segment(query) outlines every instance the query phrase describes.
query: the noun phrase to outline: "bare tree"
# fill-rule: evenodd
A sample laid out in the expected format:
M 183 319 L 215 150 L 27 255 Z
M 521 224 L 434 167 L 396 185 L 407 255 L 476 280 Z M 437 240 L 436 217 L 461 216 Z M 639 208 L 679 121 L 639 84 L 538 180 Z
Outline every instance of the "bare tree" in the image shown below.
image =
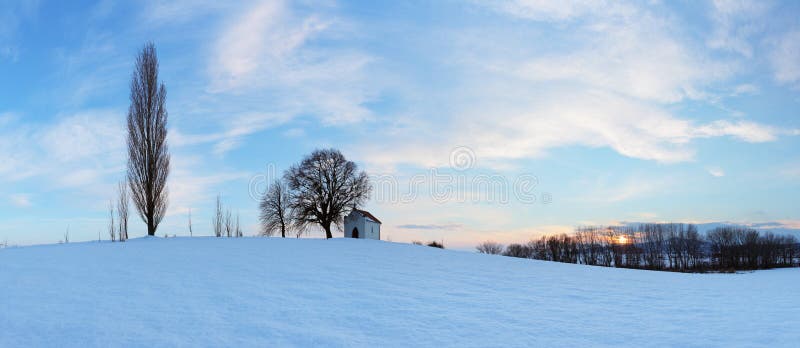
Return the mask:
M 502 255 L 507 256 L 521 258 L 533 258 L 535 250 L 531 245 L 527 243 L 526 244 L 510 243 L 505 249 Z
M 116 241 L 116 226 L 117 228 L 115 221 L 115 213 L 113 201 L 109 201 L 109 214 L 110 219 L 109 223 L 108 228 L 109 235 L 112 242 Z
M 286 238 L 286 231 L 292 229 L 291 216 L 289 208 L 289 194 L 286 185 L 280 180 L 275 180 L 262 199 L 260 203 L 260 218 L 262 226 L 261 236 L 270 236 L 279 231 L 282 238 Z
M 221 196 L 218 194 L 216 198 L 215 212 L 212 218 L 212 222 L 214 233 L 216 237 L 221 237 L 223 232 L 223 214 L 222 209 L 223 209 L 221 201 Z
M 538 240 L 523 244 L 509 244 L 502 255 L 563 262 L 593 264 L 610 267 L 642 268 L 685 272 L 713 270 L 727 272 L 742 269 L 759 269 L 794 266 L 798 250 L 797 238 L 790 235 L 782 236 L 767 232 L 762 232 L 743 226 L 721 226 L 707 232 L 704 239 L 694 224 L 672 223 L 648 223 L 644 224 L 602 227 L 594 226 L 578 227 L 572 235 L 543 236 Z M 484 244 L 478 246 L 478 251 L 489 250 Z
M 243 237 L 243 233 L 240 224 L 240 216 L 238 210 L 237 213 L 235 223 L 235 235 L 238 239 L 239 238 Z
M 360 171 L 355 163 L 347 160 L 341 152 L 335 149 L 316 150 L 306 157 L 299 164 L 291 166 L 283 176 L 292 193 L 289 206 L 293 213 L 294 220 L 300 228 L 312 224 L 319 224 L 324 230 L 327 238 L 332 238 L 331 227 L 335 225 L 340 225 L 343 217 L 349 210 L 364 203 L 369 197 L 371 187 L 366 172 Z
M 492 241 L 485 241 L 477 246 L 476 249 L 479 253 L 489 254 L 496 255 L 502 254 L 504 249 L 503 245 Z
M 232 235 L 234 229 L 231 211 L 229 208 L 226 212 L 225 216 L 224 225 L 226 235 L 229 239 Z
M 126 241 L 128 238 L 129 207 L 129 201 L 128 186 L 126 182 L 123 181 L 118 184 L 118 200 L 117 205 L 118 221 L 119 227 L 118 226 L 119 241 Z
M 167 209 L 168 201 L 167 179 L 170 171 L 170 157 L 167 144 L 167 128 L 166 91 L 163 83 L 159 84 L 158 77 L 159 64 L 154 43 L 147 43 L 137 57 L 130 87 L 130 105 L 127 118 L 128 132 L 128 169 L 127 174 L 133 200 L 139 215 L 147 226 L 148 235 L 153 236 Z
M 192 226 L 191 209 L 190 207 L 188 214 L 188 228 L 191 238 L 193 235 Z

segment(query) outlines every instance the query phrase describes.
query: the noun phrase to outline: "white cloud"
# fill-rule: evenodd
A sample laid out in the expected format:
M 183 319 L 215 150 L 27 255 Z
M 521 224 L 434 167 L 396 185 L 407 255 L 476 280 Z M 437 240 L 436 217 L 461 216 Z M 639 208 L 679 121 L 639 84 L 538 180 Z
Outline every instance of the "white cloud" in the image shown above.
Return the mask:
M 510 73 L 535 81 L 569 81 L 645 100 L 663 103 L 675 103 L 687 98 L 699 99 L 705 96 L 701 91 L 705 85 L 729 74 L 731 68 L 726 64 L 709 60 L 687 45 L 672 30 L 679 25 L 665 17 L 655 15 L 643 9 L 636 10 L 630 9 L 631 15 L 620 18 L 601 17 L 603 12 L 593 14 L 595 18 L 591 24 L 577 27 L 578 31 L 590 38 L 576 49 L 570 52 L 532 58 L 519 64 L 513 64 Z
M 294 127 L 296 128 L 291 128 L 283 132 L 283 135 L 287 137 L 294 138 L 302 137 L 306 135 L 306 131 L 302 128 L 298 128 Z
M 751 95 L 756 94 L 760 91 L 759 90 L 758 86 L 751 84 L 742 84 L 735 86 L 732 92 L 733 97 L 734 96 L 745 95 Z
M 716 177 L 724 177 L 725 175 L 725 173 L 721 168 L 717 167 L 711 167 L 707 168 L 707 170 L 710 175 Z
M 12 204 L 17 207 L 23 208 L 30 207 L 33 205 L 31 201 L 30 196 L 27 194 L 13 194 L 9 196 L 11 204 Z
M 197 17 L 214 13 L 230 7 L 233 2 L 229 2 L 212 0 L 149 0 L 145 2 L 143 17 L 150 24 L 169 25 L 182 24 Z
M 39 6 L 39 0 L 32 0 L 28 1 L 7 1 L 0 5 L 0 59 L 6 58 L 14 62 L 19 58 L 21 41 L 16 37 L 21 26 L 24 22 L 33 18 Z
M 376 84 L 369 83 L 365 70 L 374 59 L 360 50 L 317 44 L 320 39 L 338 39 L 337 32 L 349 27 L 344 21 L 323 12 L 324 7 L 316 7 L 309 13 L 298 10 L 283 1 L 262 1 L 245 9 L 231 20 L 217 39 L 209 65 L 210 93 L 246 97 L 250 99 L 259 99 L 268 104 L 269 111 L 282 113 L 292 116 L 300 114 L 313 114 L 327 124 L 351 123 L 369 118 L 371 113 L 363 104 L 371 100 L 376 93 Z
M 783 176 L 792 179 L 800 179 L 800 164 L 796 163 L 791 164 L 786 165 L 778 171 Z
M 87 185 L 102 174 L 119 170 L 124 162 L 124 140 L 120 112 L 109 110 L 89 110 L 66 116 L 56 116 L 56 123 L 44 124 L 20 124 L 14 123 L 0 130 L 0 158 L 5 158 L 0 164 L 0 181 L 14 181 L 34 177 L 45 178 L 48 185 Z
M 16 114 L 9 112 L 0 112 L 0 129 L 9 124 L 10 124 L 18 119 L 18 117 Z
M 753 57 L 752 37 L 763 29 L 764 17 L 771 6 L 767 1 L 735 0 L 713 0 L 712 5 L 712 10 L 710 14 L 714 27 L 713 31 L 707 41 L 707 45 L 711 48 L 738 53 L 743 56 L 749 58 Z
M 551 149 L 569 146 L 607 147 L 624 156 L 667 163 L 691 161 L 696 153 L 691 144 L 693 139 L 728 136 L 752 143 L 774 141 L 781 132 L 773 128 L 750 122 L 721 120 L 703 124 L 674 116 L 657 106 L 603 92 L 566 92 L 555 89 L 524 99 L 513 99 L 520 110 L 490 102 L 479 106 L 474 105 L 458 114 L 457 122 L 442 130 L 433 138 L 411 132 L 391 138 L 384 137 L 372 147 L 354 149 L 376 168 L 387 168 L 400 163 L 428 166 L 447 166 L 450 148 L 461 145 L 471 147 L 478 157 L 480 165 L 490 165 L 494 162 L 545 156 Z
M 625 12 L 625 5 L 618 2 L 597 1 L 585 0 L 564 0 L 560 1 L 540 0 L 490 0 L 488 1 L 476 1 L 476 3 L 486 6 L 495 10 L 501 12 L 522 18 L 541 21 L 560 21 L 571 20 L 600 12 L 607 14 L 617 12 Z
M 506 115 L 504 125 L 492 127 L 489 121 L 477 121 L 479 125 L 476 129 L 495 130 L 491 133 L 468 133 L 473 140 L 461 139 L 468 144 L 475 144 L 476 152 L 483 156 L 494 157 L 521 158 L 541 155 L 551 148 L 572 145 L 583 145 L 593 147 L 607 146 L 625 156 L 667 162 L 678 162 L 690 159 L 694 153 L 684 145 L 690 138 L 691 122 L 675 118 L 665 112 L 646 104 L 604 93 L 566 94 L 557 92 L 531 103 L 524 112 Z
M 694 135 L 701 138 L 706 137 L 732 136 L 744 141 L 752 143 L 756 143 L 774 141 L 781 132 L 772 127 L 761 125 L 753 122 L 741 121 L 734 122 L 723 120 L 719 120 L 708 124 L 697 127 L 694 131 Z
M 792 133 L 743 119 L 707 121 L 702 122 L 676 113 L 674 105 L 689 100 L 712 102 L 717 99 L 710 90 L 736 73 L 738 66 L 727 61 L 716 60 L 681 33 L 682 23 L 677 19 L 631 3 L 615 3 L 596 11 L 580 2 L 547 3 L 542 6 L 536 1 L 494 1 L 488 5 L 516 17 L 538 21 L 555 21 L 564 26 L 564 37 L 536 39 L 538 35 L 508 36 L 500 40 L 475 35 L 467 30 L 464 38 L 450 38 L 457 44 L 444 59 L 462 69 L 458 87 L 446 92 L 447 107 L 415 111 L 414 127 L 386 130 L 366 148 L 356 146 L 355 151 L 375 168 L 389 168 L 400 163 L 434 166 L 447 165 L 448 150 L 460 145 L 472 147 L 483 165 L 546 155 L 553 148 L 570 146 L 607 147 L 624 156 L 667 163 L 691 161 L 696 153 L 691 141 L 699 138 L 730 137 L 752 143 L 775 141 L 779 135 Z M 739 93 L 751 91 L 752 87 L 741 87 Z M 552 43 L 568 40 L 567 46 Z M 430 135 L 420 129 L 435 129 Z
M 591 202 L 616 203 L 637 199 L 659 193 L 663 193 L 671 188 L 672 178 L 645 177 L 638 175 L 633 175 L 616 182 L 609 182 L 609 178 L 599 178 L 592 183 L 593 189 L 588 190 L 584 196 L 579 198 L 578 201 Z
M 783 35 L 779 40 L 774 49 L 771 56 L 771 60 L 774 71 L 774 76 L 777 81 L 783 83 L 795 83 L 800 81 L 800 52 L 800 30 L 794 30 Z
M 244 140 L 249 135 L 257 133 L 267 129 L 276 127 L 284 124 L 290 119 L 290 115 L 283 113 L 246 113 L 236 115 L 228 116 L 223 120 L 219 120 L 223 129 L 217 132 L 202 134 L 185 134 L 177 129 L 171 129 L 169 133 L 169 139 L 170 143 L 176 146 L 189 146 L 210 143 L 214 143 L 214 153 L 218 155 L 222 155 L 238 147 Z
M 174 155 L 171 164 L 171 172 L 168 183 L 170 203 L 168 209 L 167 216 L 186 214 L 191 209 L 198 214 L 198 207 L 208 207 L 216 195 L 223 192 L 216 191 L 220 184 L 235 180 L 245 180 L 249 177 L 249 173 L 229 170 L 217 170 L 212 173 L 203 173 L 202 169 L 208 166 L 207 160 L 200 157 L 180 153 Z M 205 216 L 210 216 L 210 212 L 205 212 Z
M 286 64 L 293 53 L 315 35 L 324 30 L 329 24 L 315 16 L 311 16 L 303 18 L 294 18 L 283 1 L 264 1 L 249 9 L 229 28 L 223 33 L 218 42 L 216 63 L 220 63 L 218 69 L 214 69 L 215 78 L 222 89 L 229 88 L 234 89 L 242 84 L 255 82 L 250 76 L 262 67 L 274 64 Z
M 87 159 L 93 159 L 102 154 L 122 149 L 125 143 L 125 133 L 121 124 L 122 114 L 111 111 L 91 111 L 62 118 L 50 126 L 39 131 L 37 142 L 50 157 L 60 162 L 70 162 Z M 122 158 L 117 155 L 117 159 Z

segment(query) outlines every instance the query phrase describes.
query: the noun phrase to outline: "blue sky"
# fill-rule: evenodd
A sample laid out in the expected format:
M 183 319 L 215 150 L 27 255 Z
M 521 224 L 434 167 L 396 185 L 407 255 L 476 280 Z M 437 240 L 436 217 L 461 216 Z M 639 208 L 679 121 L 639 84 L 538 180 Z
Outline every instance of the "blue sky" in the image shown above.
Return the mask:
M 382 190 L 364 207 L 383 220 L 383 238 L 398 241 L 441 239 L 454 247 L 468 247 L 481 240 L 522 241 L 539 234 L 568 231 L 575 225 L 642 221 L 729 222 L 799 228 L 800 151 L 800 4 L 793 1 L 635 1 L 365 1 L 8 1 L 0 5 L 0 239 L 16 244 L 58 242 L 69 226 L 72 241 L 105 238 L 108 203 L 125 168 L 123 123 L 128 105 L 128 86 L 135 54 L 148 39 L 156 43 L 161 63 L 161 78 L 167 87 L 172 166 L 170 210 L 158 233 L 187 234 L 187 213 L 191 208 L 196 234 L 211 234 L 210 213 L 216 193 L 241 217 L 247 233 L 257 233 L 257 184 L 273 170 L 279 172 L 317 147 L 336 147 L 383 183 L 390 177 L 399 193 L 417 193 L 408 199 L 393 200 Z M 477 182 L 488 177 L 512 193 L 509 200 L 491 199 Z M 452 197 L 431 195 L 432 173 L 450 176 Z M 527 201 L 512 194 L 521 177 L 533 184 L 524 187 Z M 145 228 L 136 218 L 130 236 L 144 235 Z

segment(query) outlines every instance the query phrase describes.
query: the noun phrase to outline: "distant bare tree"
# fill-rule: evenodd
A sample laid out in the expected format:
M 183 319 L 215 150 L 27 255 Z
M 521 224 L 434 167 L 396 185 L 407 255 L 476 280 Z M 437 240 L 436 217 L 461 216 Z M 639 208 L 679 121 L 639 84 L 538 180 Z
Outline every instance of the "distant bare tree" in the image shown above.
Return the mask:
M 505 250 L 501 255 L 519 258 L 533 258 L 535 253 L 535 249 L 533 247 L 530 243 L 522 244 L 514 243 L 510 243 L 505 249 Z
M 226 235 L 229 239 L 232 236 L 234 228 L 233 224 L 232 215 L 230 210 L 229 208 L 226 212 L 225 216 L 224 225 Z
M 216 237 L 221 237 L 223 233 L 223 224 L 224 222 L 223 211 L 221 200 L 221 196 L 218 194 L 216 198 L 215 212 L 212 218 L 212 222 L 214 233 Z
M 692 268 L 696 268 L 700 267 L 703 262 L 704 258 L 703 240 L 698 231 L 696 225 L 691 225 L 688 229 L 686 234 L 685 251 L 689 259 L 688 263 L 688 267 Z
M 170 169 L 170 157 L 167 144 L 167 128 L 166 91 L 163 83 L 159 84 L 158 75 L 159 64 L 154 43 L 147 43 L 137 57 L 130 87 L 130 105 L 127 118 L 128 134 L 128 166 L 127 174 L 133 200 L 139 215 L 147 226 L 148 235 L 154 235 L 167 210 L 168 200 L 167 180 Z
M 115 221 L 115 214 L 114 205 L 112 201 L 109 201 L 109 214 L 110 222 L 109 220 L 108 230 L 110 238 L 112 242 L 116 241 L 116 229 L 117 227 Z
M 128 238 L 129 207 L 129 201 L 128 186 L 126 182 L 123 181 L 118 184 L 118 200 L 117 204 L 118 224 L 119 224 L 118 229 L 119 241 L 126 241 Z
M 604 227 L 596 226 L 578 227 L 572 235 L 543 236 L 538 240 L 523 244 L 509 244 L 502 255 L 562 262 L 592 264 L 609 267 L 641 268 L 684 272 L 691 271 L 714 271 L 731 272 L 741 269 L 763 269 L 794 266 L 798 250 L 797 238 L 790 235 L 777 235 L 770 232 L 761 232 L 745 226 L 721 226 L 707 232 L 704 239 L 694 224 L 674 223 L 646 223 L 642 224 Z M 485 250 L 487 246 L 479 246 L 477 250 Z
M 282 238 L 286 238 L 286 231 L 292 229 L 291 217 L 289 207 L 289 194 L 286 185 L 280 180 L 275 180 L 262 199 L 260 203 L 260 217 L 262 228 L 261 235 L 270 236 L 279 231 Z
M 489 254 L 493 255 L 497 255 L 502 254 L 504 249 L 503 245 L 492 241 L 485 241 L 477 246 L 476 249 L 479 253 Z
M 192 226 L 191 209 L 190 207 L 188 214 L 188 228 L 191 238 L 193 235 Z
M 301 228 L 311 224 L 319 224 L 324 230 L 327 238 L 332 238 L 331 227 L 340 224 L 344 215 L 351 209 L 364 203 L 369 197 L 371 187 L 366 172 L 360 171 L 355 163 L 347 160 L 341 152 L 335 149 L 316 150 L 306 157 L 299 164 L 291 166 L 283 176 L 292 193 L 289 205 L 293 213 L 294 220 Z
M 578 227 L 575 231 L 575 239 L 578 243 L 579 255 L 579 262 L 589 265 L 596 265 L 600 263 L 603 249 L 602 240 L 603 239 L 596 227 Z
M 235 233 L 235 237 L 239 238 L 243 237 L 243 233 L 240 224 L 240 216 L 237 210 L 237 213 L 235 223 L 235 227 L 234 229 Z
M 643 224 L 638 226 L 639 235 L 641 236 L 639 245 L 634 245 L 640 247 L 644 266 L 649 269 L 661 269 L 665 266 L 663 260 L 665 245 L 665 230 L 669 228 L 674 228 L 674 224 Z

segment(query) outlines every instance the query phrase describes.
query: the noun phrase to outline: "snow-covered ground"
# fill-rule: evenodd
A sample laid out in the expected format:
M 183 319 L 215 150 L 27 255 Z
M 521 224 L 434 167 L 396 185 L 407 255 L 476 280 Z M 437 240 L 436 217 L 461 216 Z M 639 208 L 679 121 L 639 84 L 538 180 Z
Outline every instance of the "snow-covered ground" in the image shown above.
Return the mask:
M 172 346 L 259 347 L 290 346 L 455 346 L 459 347 L 518 346 L 798 346 L 800 342 L 800 268 L 737 274 L 682 274 L 592 267 L 518 259 L 367 240 L 306 240 L 267 238 L 218 239 L 214 238 L 148 238 L 119 243 L 84 243 L 0 249 L 0 347 Z

